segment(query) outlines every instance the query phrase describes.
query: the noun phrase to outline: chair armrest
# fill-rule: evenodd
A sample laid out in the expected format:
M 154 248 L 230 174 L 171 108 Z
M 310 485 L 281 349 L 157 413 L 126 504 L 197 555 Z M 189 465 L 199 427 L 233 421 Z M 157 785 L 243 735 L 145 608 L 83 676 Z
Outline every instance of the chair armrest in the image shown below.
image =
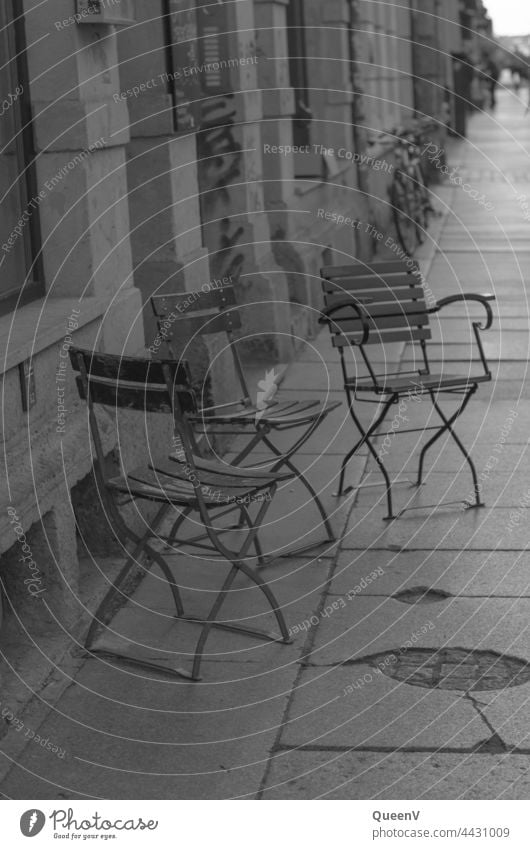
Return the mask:
M 348 307 L 352 308 L 356 313 L 361 323 L 363 330 L 363 337 L 360 344 L 365 345 L 368 340 L 370 329 L 369 321 L 370 317 L 364 308 L 363 302 L 351 296 L 349 296 L 332 305 L 332 306 L 321 310 L 321 316 L 318 323 L 323 324 L 327 323 L 331 331 L 331 326 L 334 322 L 331 316 L 336 312 Z M 364 303 L 370 303 L 369 298 Z
M 492 326 L 493 320 L 493 313 L 489 301 L 497 300 L 494 294 L 488 293 L 483 294 L 473 293 L 462 293 L 445 297 L 437 301 L 436 305 L 428 310 L 430 314 L 435 313 L 447 305 L 458 302 L 473 301 L 481 303 L 484 307 L 486 312 L 487 320 L 485 325 L 479 325 L 481 329 L 486 330 Z

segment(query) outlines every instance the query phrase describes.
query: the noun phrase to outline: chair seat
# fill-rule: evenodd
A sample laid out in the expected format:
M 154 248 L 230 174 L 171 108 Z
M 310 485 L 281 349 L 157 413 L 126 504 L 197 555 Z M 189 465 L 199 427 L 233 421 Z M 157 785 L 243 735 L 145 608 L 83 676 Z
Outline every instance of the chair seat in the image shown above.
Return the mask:
M 127 474 L 109 479 L 106 484 L 112 489 L 130 496 L 158 501 L 164 501 L 186 506 L 196 504 L 197 497 L 194 485 L 190 477 L 187 464 L 178 461 L 167 464 L 163 463 L 139 467 Z M 199 475 L 202 494 L 206 504 L 211 507 L 222 504 L 232 504 L 248 500 L 255 494 L 262 490 L 266 490 L 278 482 L 293 478 L 293 473 L 272 474 L 263 472 L 249 472 L 222 464 L 197 458 L 197 471 Z
M 402 377 L 396 376 L 376 386 L 371 380 L 362 380 L 352 379 L 347 382 L 347 386 L 359 392 L 373 392 L 379 394 L 401 394 L 407 392 L 427 392 L 431 390 L 454 388 L 460 387 L 465 388 L 475 384 L 490 381 L 490 376 L 484 374 L 475 376 L 465 375 L 452 375 L 434 374 L 424 375 L 416 374 Z
M 196 416 L 191 419 L 195 422 L 200 421 L 201 424 L 225 424 L 236 423 L 244 425 L 255 425 L 257 420 L 262 424 L 269 424 L 273 426 L 294 426 L 312 422 L 340 406 L 341 402 L 333 402 L 326 404 L 313 399 L 305 401 L 294 401 L 290 400 L 272 402 L 266 410 L 262 411 L 255 407 L 240 407 L 236 410 L 231 412 L 219 413 L 202 417 Z
M 249 480 L 256 482 L 261 481 L 270 482 L 272 477 L 275 481 L 291 480 L 294 475 L 291 471 L 273 473 L 260 471 L 254 467 L 250 470 L 247 468 L 241 468 L 217 461 L 195 456 L 194 458 L 195 466 L 199 472 L 206 472 L 210 478 L 213 475 L 234 478 L 244 483 Z M 169 459 L 173 462 L 184 466 L 187 464 L 181 458 L 175 455 L 170 455 Z M 174 467 L 171 467 L 171 473 L 174 473 Z

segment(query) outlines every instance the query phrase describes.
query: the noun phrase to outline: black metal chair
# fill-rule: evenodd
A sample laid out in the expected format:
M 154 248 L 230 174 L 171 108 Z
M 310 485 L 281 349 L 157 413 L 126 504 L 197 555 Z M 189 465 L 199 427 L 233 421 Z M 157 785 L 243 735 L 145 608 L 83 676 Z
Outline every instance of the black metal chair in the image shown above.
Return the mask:
M 308 491 L 320 515 L 327 537 L 321 544 L 334 541 L 334 534 L 325 509 L 315 489 L 291 459 L 308 440 L 323 421 L 342 402 L 323 402 L 319 399 L 267 401 L 264 393 L 265 403 L 254 404 L 251 398 L 238 348 L 235 332 L 241 328 L 241 320 L 232 284 L 226 284 L 218 288 L 206 286 L 204 290 L 151 297 L 151 304 L 158 323 L 159 335 L 167 345 L 170 356 L 176 360 L 180 354 L 175 344 L 182 345 L 196 337 L 225 332 L 227 339 L 226 352 L 232 359 L 242 395 L 239 399 L 205 410 L 190 419 L 199 427 L 212 434 L 221 427 L 223 433 L 249 436 L 246 444 L 233 460 L 234 465 L 239 465 L 256 449 L 263 445 L 272 453 L 272 460 L 257 463 L 253 468 L 270 466 L 272 474 L 284 467 L 290 470 Z M 274 443 L 274 434 L 300 428 L 305 428 L 287 450 L 281 451 Z M 307 546 L 286 552 L 283 556 L 297 554 L 315 547 L 316 542 Z
M 327 324 L 332 335 L 333 345 L 339 349 L 345 390 L 351 415 L 360 437 L 342 461 L 338 495 L 352 491 L 353 487 L 344 488 L 346 466 L 353 456 L 365 443 L 378 466 L 385 480 L 388 512 L 386 520 L 395 519 L 392 498 L 392 482 L 379 452 L 373 447 L 372 440 L 389 434 L 377 432 L 390 408 L 407 396 L 428 395 L 442 422 L 440 427 L 398 429 L 396 434 L 436 430 L 420 452 L 417 486 L 422 484 L 425 453 L 448 431 L 469 464 L 473 480 L 476 506 L 482 506 L 476 470 L 472 460 L 453 428 L 453 424 L 463 412 L 479 384 L 492 379 L 481 341 L 480 331 L 491 328 L 493 315 L 489 301 L 494 299 L 494 295 L 458 294 L 442 298 L 431 308 L 427 308 L 418 266 L 410 261 L 406 265 L 400 261 L 382 261 L 369 264 L 358 263 L 348 266 L 321 268 L 321 275 L 324 294 L 324 307 L 320 321 Z M 474 300 L 483 305 L 486 312 L 486 324 L 474 320 L 472 324 L 483 372 L 479 375 L 431 373 L 427 342 L 431 339 L 430 316 L 449 304 Z M 409 372 L 377 373 L 368 349 L 375 345 L 382 346 L 395 342 L 413 343 L 420 346 L 421 368 Z M 378 404 L 380 409 L 368 429 L 364 428 L 356 412 L 356 403 L 366 401 Z M 347 348 L 359 352 L 367 375 L 359 377 L 352 375 L 345 354 Z M 446 416 L 436 398 L 441 394 L 463 397 L 462 403 L 450 417 Z
M 279 482 L 293 477 L 293 472 L 252 472 L 205 460 L 194 453 L 194 442 L 188 419 L 197 415 L 197 407 L 187 363 L 124 357 L 71 348 L 70 356 L 80 395 L 88 404 L 89 423 L 95 451 L 95 477 L 101 500 L 113 532 L 126 551 L 132 545 L 121 570 L 96 611 L 87 635 L 86 646 L 88 651 L 115 655 L 149 668 L 162 669 L 193 680 L 200 680 L 200 668 L 206 641 L 212 627 L 223 628 L 259 638 L 287 643 L 291 642 L 282 612 L 270 588 L 248 563 L 251 547 L 260 552 L 257 536 Z M 177 616 L 202 625 L 194 655 L 191 673 L 184 668 L 160 664 L 142 656 L 141 650 L 92 647 L 98 631 L 107 627 L 119 600 L 127 598 L 125 584 L 142 557 L 159 566 L 171 592 Z M 197 512 L 209 542 L 186 538 L 181 544 L 196 546 L 199 550 L 214 552 L 230 564 L 230 570 L 205 620 L 185 615 L 181 595 L 168 564 L 161 552 L 150 544 L 151 539 L 165 539 L 157 532 L 170 511 L 178 512 L 180 521 Z M 183 463 L 176 464 L 170 461 L 153 462 L 149 450 L 144 464 L 126 473 L 110 477 L 107 471 L 102 438 L 95 409 L 97 405 L 146 413 L 164 413 L 172 416 Z M 261 589 L 276 618 L 282 636 L 232 623 L 215 621 L 238 573 L 244 574 Z M 162 505 L 142 535 L 128 527 L 120 511 L 120 503 L 125 496 L 126 501 L 147 500 Z M 224 543 L 218 520 L 233 511 L 243 518 L 247 528 L 239 530 L 237 546 Z M 257 507 L 254 519 L 250 513 Z

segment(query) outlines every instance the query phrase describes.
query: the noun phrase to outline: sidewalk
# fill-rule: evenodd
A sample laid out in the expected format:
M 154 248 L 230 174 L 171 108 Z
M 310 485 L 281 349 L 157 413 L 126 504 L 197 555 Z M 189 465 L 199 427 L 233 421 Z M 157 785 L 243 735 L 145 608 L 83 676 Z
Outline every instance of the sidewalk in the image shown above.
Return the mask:
M 494 383 L 481 386 L 457 429 L 472 449 L 478 471 L 484 471 L 496 445 L 500 460 L 484 479 L 485 509 L 463 513 L 458 506 L 429 506 L 468 497 L 472 481 L 453 446 L 443 444 L 429 456 L 427 481 L 419 494 L 406 486 L 397 488 L 398 507 L 416 506 L 390 525 L 382 521 L 385 509 L 383 488 L 363 489 L 357 498 L 334 499 L 340 459 L 351 444 L 352 432 L 345 405 L 333 413 L 297 458 L 330 509 L 340 545 L 317 549 L 317 555 L 286 559 L 262 571 L 283 604 L 294 638 L 293 645 L 263 644 L 218 631 L 211 639 L 200 685 L 101 660 L 79 658 L 55 674 L 24 715 L 25 726 L 67 752 L 63 759 L 11 729 L 2 742 L 2 793 L 9 798 L 177 798 L 529 798 L 530 740 L 526 706 L 530 695 L 530 608 L 525 497 L 530 489 L 526 468 L 530 403 L 526 374 L 529 340 L 526 280 L 530 275 L 530 228 L 515 193 L 530 191 L 530 118 L 503 93 L 495 115 L 477 115 L 471 123 L 469 140 L 456 148 L 465 180 L 495 205 L 489 212 L 459 188 L 439 193 L 447 202 L 447 215 L 427 280 L 436 297 L 461 291 L 494 291 L 496 322 L 483 338 L 494 373 Z M 112 624 L 116 631 L 142 643 L 189 651 L 198 633 L 193 625 L 175 622 L 156 575 L 148 577 Z M 338 360 L 325 331 L 289 371 L 280 391 L 292 397 L 324 394 L 343 400 Z M 288 484 L 274 503 L 265 536 L 266 550 L 320 539 L 314 509 L 296 485 Z M 470 317 L 481 317 L 480 305 L 449 307 L 435 349 L 449 369 L 472 349 Z M 173 558 L 175 573 L 193 609 L 207 608 L 211 590 L 225 575 L 218 565 Z M 223 613 L 242 611 L 259 627 L 266 624 L 261 597 L 242 582 Z M 398 473 L 414 472 L 413 436 L 395 440 L 388 466 Z M 351 480 L 380 480 L 364 454 L 349 465 Z M 411 419 L 420 424 L 429 414 L 426 401 L 409 407 Z M 406 348 L 395 353 L 404 369 L 412 353 Z M 472 648 L 484 652 L 469 658 Z

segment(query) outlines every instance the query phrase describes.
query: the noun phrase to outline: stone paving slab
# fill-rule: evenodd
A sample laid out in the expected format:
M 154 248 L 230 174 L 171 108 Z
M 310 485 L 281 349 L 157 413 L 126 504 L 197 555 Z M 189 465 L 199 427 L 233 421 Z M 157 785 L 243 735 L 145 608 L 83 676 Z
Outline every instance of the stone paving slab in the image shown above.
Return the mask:
M 438 589 L 455 596 L 472 597 L 508 597 L 517 598 L 530 596 L 530 553 L 526 551 L 516 552 L 493 552 L 428 550 L 407 552 L 381 551 L 343 552 L 339 557 L 330 588 L 330 593 L 342 596 L 357 592 L 364 597 L 372 595 L 390 596 L 405 589 L 419 586 Z M 365 580 L 375 572 L 375 579 Z
M 526 662 L 530 661 L 530 599 L 504 599 L 452 598 L 438 604 L 406 604 L 387 597 L 355 597 L 347 604 L 319 623 L 318 639 L 311 656 L 311 662 L 320 666 L 355 661 L 351 669 L 354 674 L 358 660 L 380 652 L 388 653 L 410 645 L 415 648 L 432 648 L 447 647 L 488 650 L 520 658 Z
M 530 349 L 530 336 L 528 332 L 518 331 L 505 331 L 501 333 L 491 334 L 484 333 L 482 337 L 483 349 L 487 360 L 514 360 L 527 361 Z M 476 371 L 470 371 L 468 365 L 472 359 L 478 361 L 478 356 L 476 346 L 470 343 L 465 345 L 465 336 L 458 344 L 444 342 L 443 344 L 435 341 L 429 344 L 429 352 L 432 362 L 441 362 L 445 361 L 462 363 L 462 367 L 456 372 L 458 374 L 481 374 L 480 370 Z M 451 366 L 451 373 L 455 373 L 455 367 Z
M 470 755 L 434 753 L 358 753 L 299 751 L 281 751 L 273 757 L 263 799 L 381 799 L 386 800 L 457 799 L 528 799 L 530 792 L 530 776 L 528 772 L 528 757 L 508 755 Z
M 455 691 L 430 690 L 412 686 L 392 679 L 368 665 L 359 664 L 354 666 L 304 670 L 293 697 L 279 743 L 283 747 L 297 748 L 301 746 L 308 746 L 375 749 L 379 748 L 404 749 L 460 749 L 469 751 L 491 737 L 491 732 L 470 701 Z
M 478 474 L 488 468 L 492 477 L 499 473 L 511 474 L 516 471 L 523 473 L 528 466 L 530 451 L 528 444 L 511 444 L 507 441 L 502 448 L 495 451 L 497 441 L 483 442 L 478 435 L 476 441 L 468 435 L 466 445 L 471 454 Z M 403 434 L 396 437 L 387 454 L 382 458 L 387 469 L 394 472 L 405 472 L 415 482 L 420 452 L 426 440 L 421 434 Z M 424 467 L 425 472 L 468 471 L 465 459 L 450 436 L 442 436 L 426 455 Z M 366 467 L 367 472 L 377 468 L 374 460 L 370 457 Z
M 470 475 L 466 467 L 461 472 L 443 473 L 429 470 L 426 474 L 422 486 L 418 488 L 414 485 L 406 487 L 400 486 L 397 492 L 396 503 L 399 509 L 420 509 L 430 505 L 437 510 L 437 505 L 444 506 L 442 502 L 474 503 L 475 495 Z M 530 493 L 530 483 L 527 473 L 521 470 L 514 472 L 507 472 L 501 469 L 484 475 L 480 483 L 481 500 L 490 508 L 505 508 L 512 507 L 518 509 L 523 501 L 522 511 L 525 511 L 530 504 L 526 504 L 525 496 Z M 356 506 L 365 508 L 374 507 L 376 497 L 381 505 L 385 491 L 376 494 L 373 489 L 359 490 Z M 374 472 L 366 477 L 367 481 L 376 480 L 378 472 Z M 455 503 L 455 508 L 459 510 L 459 505 Z M 527 514 L 523 513 L 522 522 Z
M 436 255 L 428 277 L 429 284 L 435 293 L 444 291 L 447 295 L 463 291 L 472 292 L 490 291 L 493 285 L 495 294 L 499 286 L 504 296 L 509 293 L 520 299 L 522 307 L 527 301 L 524 285 L 530 271 L 530 253 L 524 252 L 515 254 L 505 253 L 483 253 L 479 251 L 469 252 L 447 250 Z
M 458 238 L 446 233 L 440 241 L 439 246 L 440 250 L 459 251 L 471 250 L 482 255 L 494 252 L 513 254 L 520 253 L 528 250 L 528 236 L 522 233 L 514 233 L 505 235 L 500 232 L 486 240 L 482 234 L 478 234 L 478 236 L 468 235 L 465 230 Z M 497 211 L 502 215 L 502 210 Z
M 405 514 L 392 522 L 383 522 L 385 507 L 382 501 L 367 511 L 354 508 L 349 523 L 349 529 L 343 539 L 343 549 L 360 549 L 396 547 L 400 549 L 417 549 L 496 550 L 525 550 L 528 546 L 528 527 L 521 522 L 510 530 L 511 510 L 507 508 L 491 508 L 487 505 L 479 509 L 469 509 L 462 512 L 458 506 L 438 507 L 434 510 L 427 508 Z
M 61 743 L 69 754 L 63 761 L 36 746 L 28 746 L 23 767 L 15 767 L 3 784 L 3 794 L 13 798 L 56 798 L 61 792 L 64 798 L 207 798 L 216 799 L 256 793 L 266 765 L 267 752 L 274 742 L 295 672 L 292 668 L 256 676 L 242 665 L 238 680 L 229 686 L 160 681 L 153 675 L 117 670 L 111 677 L 99 661 L 86 664 L 75 683 L 61 700 L 61 714 L 52 713 L 41 729 L 41 734 Z
M 492 401 L 512 400 L 516 399 L 523 400 L 528 400 L 530 397 L 530 381 L 527 380 L 525 374 L 524 382 L 520 380 L 503 380 L 494 383 L 491 394 Z M 513 367 L 513 373 L 517 374 L 518 370 L 518 366 L 523 364 L 511 363 L 504 363 L 504 365 L 510 368 Z M 528 370 L 527 364 L 525 364 L 525 371 Z
M 530 755 L 530 729 L 528 721 L 528 713 L 530 705 L 530 684 L 512 687 L 504 690 L 476 693 L 476 701 L 480 708 L 482 714 L 498 736 L 502 741 L 507 751 L 515 750 Z
M 481 319 L 478 312 L 468 318 L 451 317 L 449 321 L 445 319 L 444 311 L 440 311 L 438 317 L 433 316 L 431 320 L 432 343 L 441 342 L 445 344 L 460 344 L 469 343 L 476 346 L 476 339 L 473 328 L 472 322 Z M 490 329 L 483 331 L 483 340 L 491 341 L 506 336 L 510 338 L 513 333 L 526 335 L 527 340 L 530 333 L 527 320 L 523 319 L 503 316 L 499 318 L 495 316 L 493 325 Z M 495 314 L 495 303 L 491 306 Z M 482 309 L 482 316 L 485 317 L 485 313 Z

